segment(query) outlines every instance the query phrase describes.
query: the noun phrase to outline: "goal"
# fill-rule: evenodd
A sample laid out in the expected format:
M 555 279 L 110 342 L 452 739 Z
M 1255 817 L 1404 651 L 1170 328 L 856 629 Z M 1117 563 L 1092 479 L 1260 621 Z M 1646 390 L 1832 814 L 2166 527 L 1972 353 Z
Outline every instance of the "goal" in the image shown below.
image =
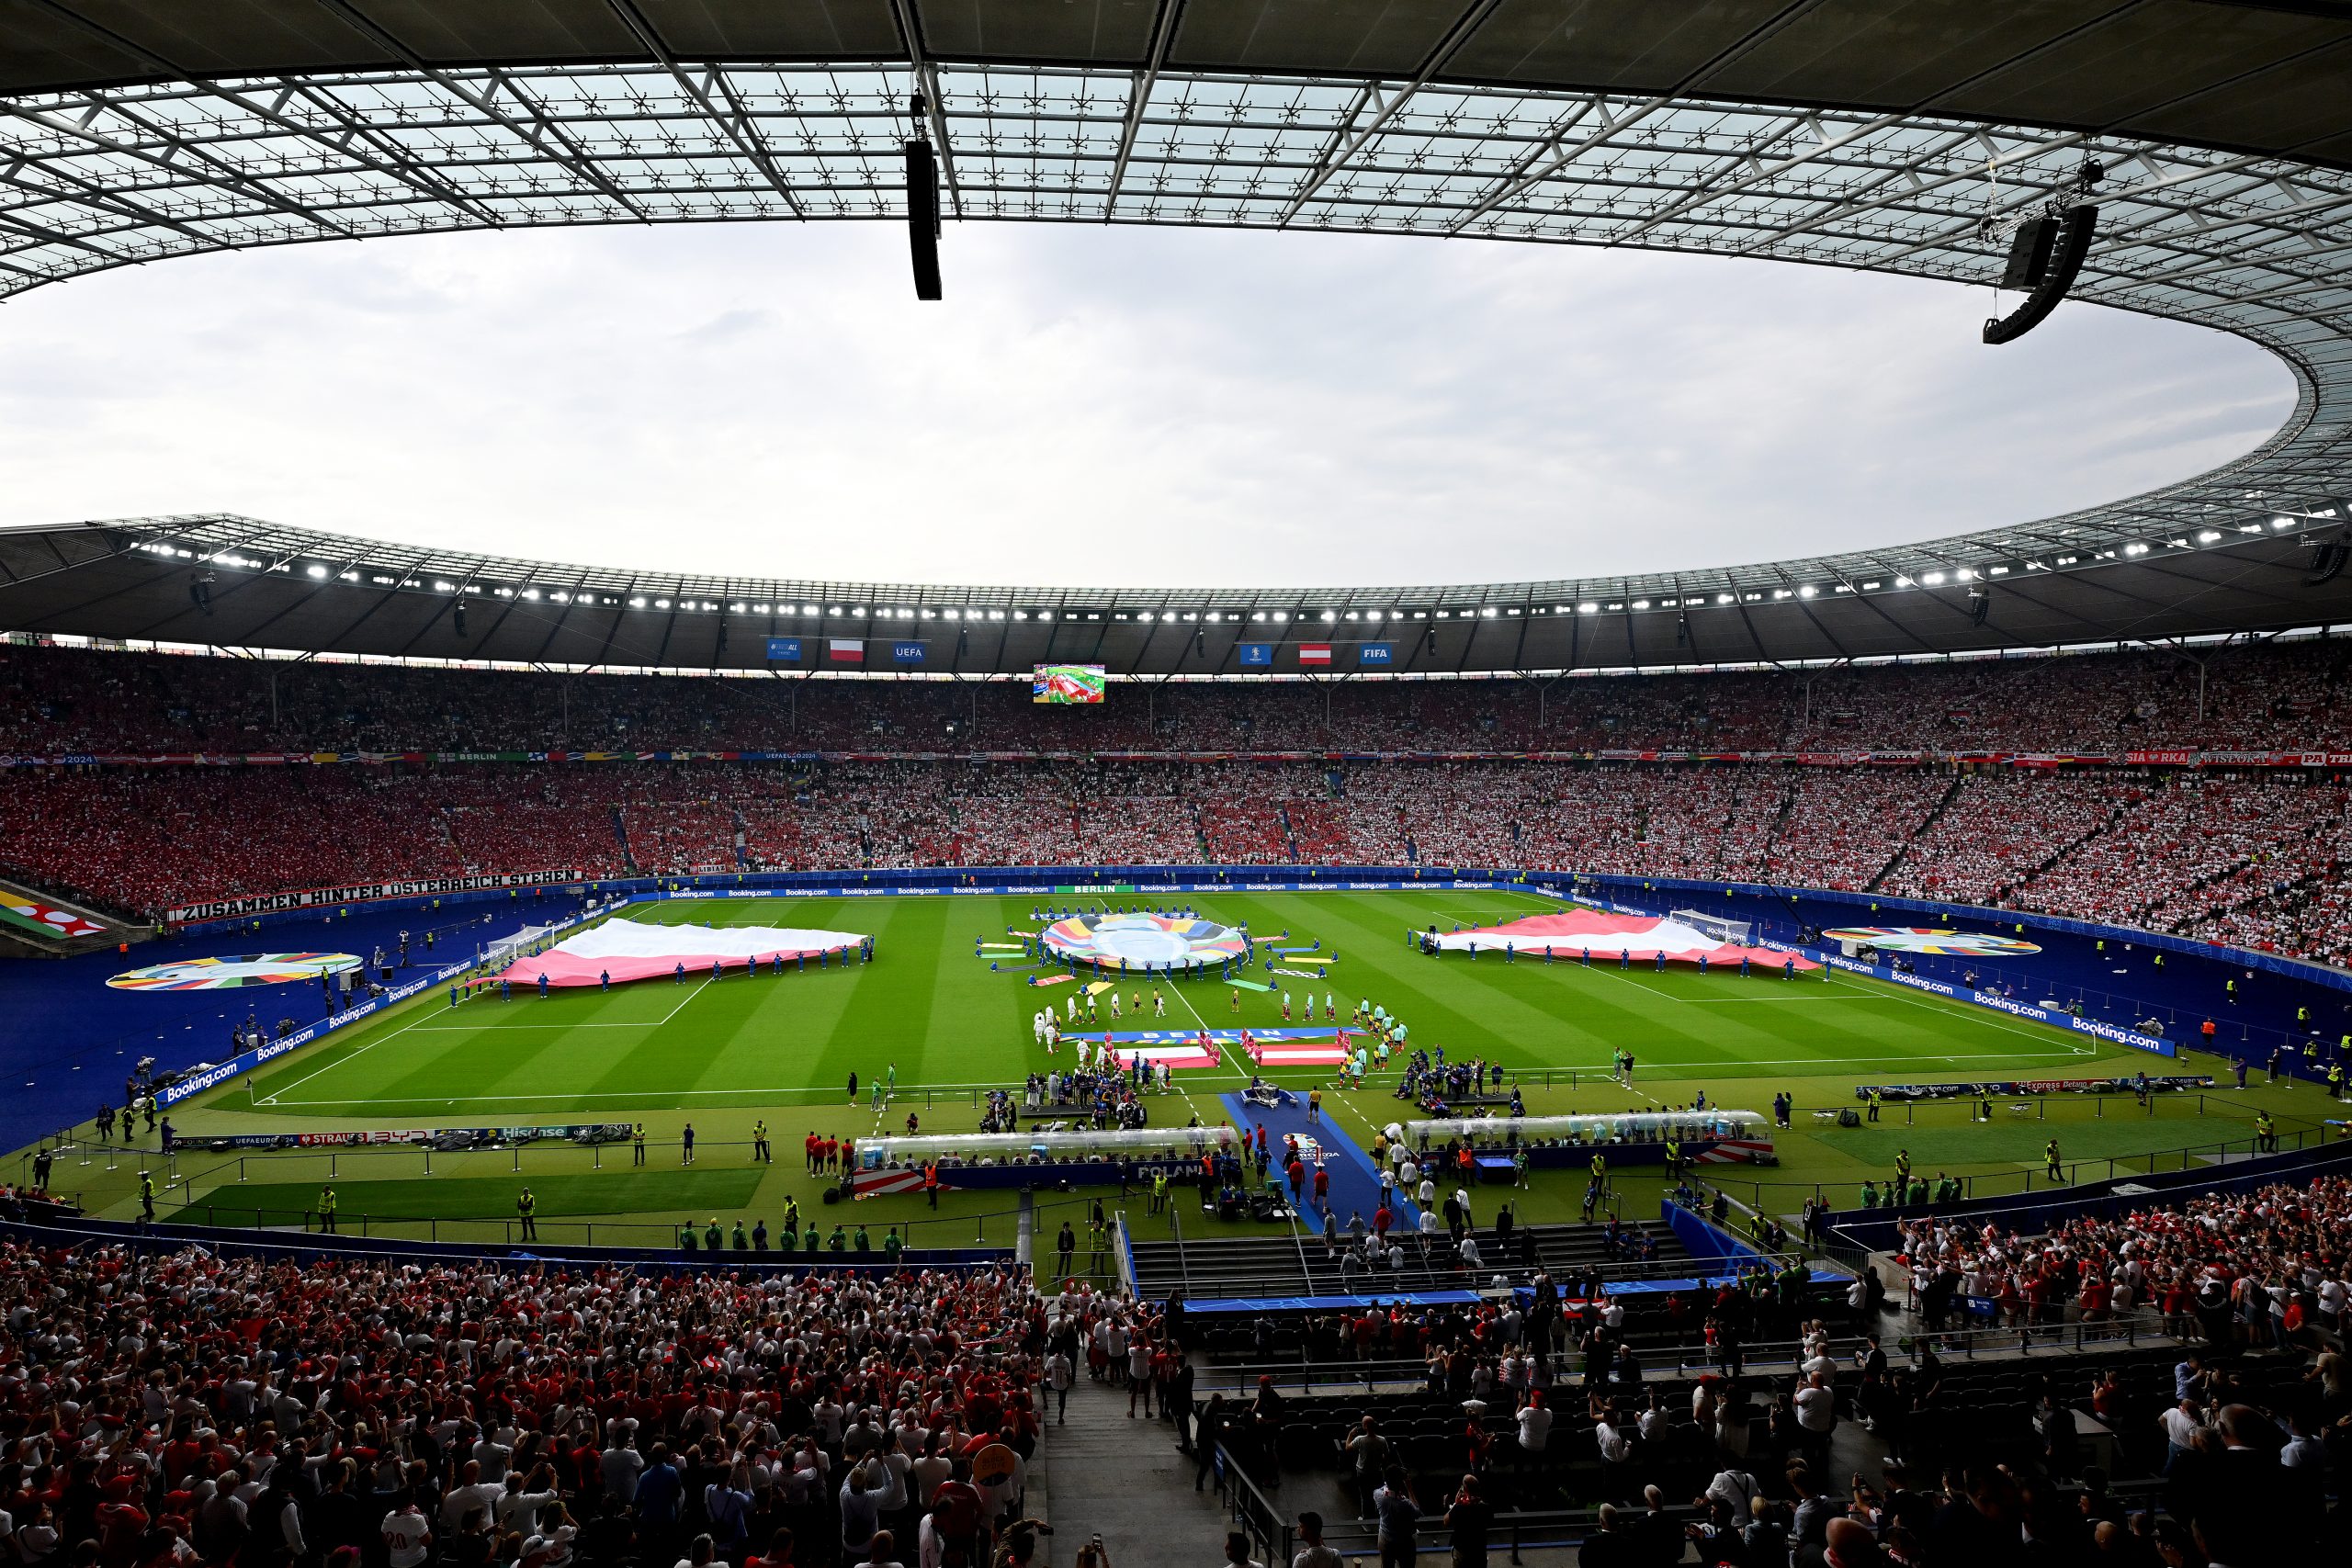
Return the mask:
M 1738 946 L 1753 946 L 1754 925 L 1752 921 L 1735 920 L 1690 909 L 1669 911 L 1669 919 L 1686 924 L 1723 943 Z

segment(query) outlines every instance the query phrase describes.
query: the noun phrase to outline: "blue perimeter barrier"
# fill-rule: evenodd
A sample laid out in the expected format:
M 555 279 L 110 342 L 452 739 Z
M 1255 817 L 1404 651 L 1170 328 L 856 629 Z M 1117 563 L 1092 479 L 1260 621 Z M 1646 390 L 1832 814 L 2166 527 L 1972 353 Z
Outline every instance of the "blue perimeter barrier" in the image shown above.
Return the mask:
M 1708 1221 L 1705 1217 L 1668 1199 L 1661 1201 L 1661 1218 L 1696 1259 L 1736 1270 L 1759 1266 L 1766 1261 L 1760 1253 L 1747 1242 Z

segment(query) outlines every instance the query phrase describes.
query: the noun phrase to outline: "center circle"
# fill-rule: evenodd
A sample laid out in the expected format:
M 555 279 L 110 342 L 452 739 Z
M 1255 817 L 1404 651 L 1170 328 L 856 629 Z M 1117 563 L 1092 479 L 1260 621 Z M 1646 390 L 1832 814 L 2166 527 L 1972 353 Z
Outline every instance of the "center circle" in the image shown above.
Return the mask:
M 1080 915 L 1057 921 L 1043 932 L 1044 946 L 1057 958 L 1112 968 L 1170 968 L 1219 964 L 1246 955 L 1248 938 L 1234 929 L 1196 918 L 1130 913 L 1102 916 Z

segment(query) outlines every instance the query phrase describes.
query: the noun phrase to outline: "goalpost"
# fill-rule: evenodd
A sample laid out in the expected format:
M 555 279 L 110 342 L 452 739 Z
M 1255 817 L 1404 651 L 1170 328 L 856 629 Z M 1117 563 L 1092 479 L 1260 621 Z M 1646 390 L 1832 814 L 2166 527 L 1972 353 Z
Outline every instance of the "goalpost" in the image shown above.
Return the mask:
M 1669 919 L 1688 925 L 1726 945 L 1753 946 L 1754 922 L 1730 919 L 1690 909 L 1678 909 L 1669 911 Z

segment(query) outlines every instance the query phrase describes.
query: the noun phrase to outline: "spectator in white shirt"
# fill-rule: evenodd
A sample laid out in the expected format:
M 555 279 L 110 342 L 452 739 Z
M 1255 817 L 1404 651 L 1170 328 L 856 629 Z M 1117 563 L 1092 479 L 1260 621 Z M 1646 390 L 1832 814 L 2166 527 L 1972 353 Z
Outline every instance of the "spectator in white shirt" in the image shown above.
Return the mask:
M 429 1525 L 412 1496 L 385 1516 L 379 1529 L 387 1553 L 388 1568 L 422 1568 L 427 1559 L 434 1536 Z
M 1519 1445 L 1524 1453 L 1531 1456 L 1541 1455 L 1545 1451 L 1555 1415 L 1544 1404 L 1541 1392 L 1531 1392 L 1526 1404 L 1521 1407 L 1515 1417 L 1519 1431 Z

